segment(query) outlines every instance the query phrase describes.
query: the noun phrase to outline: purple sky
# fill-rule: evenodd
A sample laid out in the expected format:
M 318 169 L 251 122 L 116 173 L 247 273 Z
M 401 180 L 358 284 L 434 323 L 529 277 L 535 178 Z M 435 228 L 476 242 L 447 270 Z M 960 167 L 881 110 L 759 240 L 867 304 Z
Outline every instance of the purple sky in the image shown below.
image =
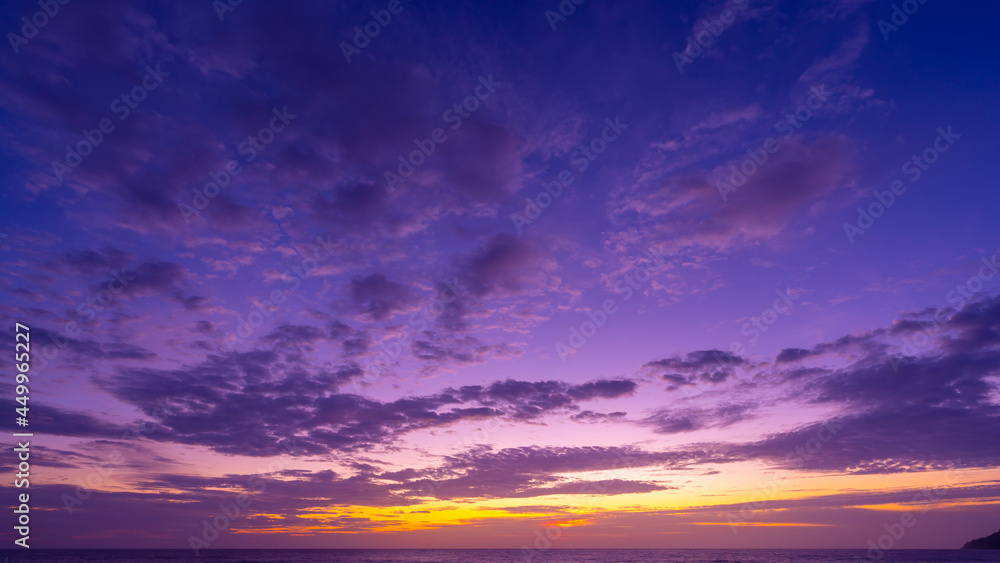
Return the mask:
M 555 547 L 864 547 L 907 513 L 917 519 L 895 546 L 951 548 L 1000 528 L 1000 260 L 997 20 L 996 5 L 851 0 L 686 2 L 481 2 L 450 5 L 416 2 L 100 2 L 49 5 L 17 1 L 0 6 L 9 44 L 0 55 L 0 164 L 2 175 L 0 314 L 13 349 L 15 321 L 31 326 L 32 547 L 534 547 L 544 533 Z M 204 526 L 238 498 L 249 502 L 210 540 Z M 2 397 L 13 430 L 14 384 Z M 2 492 L 11 504 L 19 491 L 7 483 Z M 0 460 L 12 476 L 15 457 Z

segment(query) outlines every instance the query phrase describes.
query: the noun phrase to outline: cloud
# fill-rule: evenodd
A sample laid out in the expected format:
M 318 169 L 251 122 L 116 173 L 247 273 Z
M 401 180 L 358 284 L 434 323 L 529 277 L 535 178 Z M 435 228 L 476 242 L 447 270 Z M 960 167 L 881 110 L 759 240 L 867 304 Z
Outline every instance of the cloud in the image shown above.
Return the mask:
M 751 105 L 726 111 L 712 113 L 702 121 L 691 127 L 690 131 L 695 132 L 703 130 L 709 130 L 724 127 L 744 121 L 753 121 L 757 119 L 761 116 L 762 110 L 759 104 L 751 104 Z
M 93 438 L 119 438 L 128 431 L 126 427 L 107 422 L 92 414 L 55 407 L 32 400 L 30 408 L 31 431 L 47 435 Z M 19 408 L 23 406 L 11 400 L 0 400 L 4 407 L 8 407 L 9 412 L 14 413 L 15 407 Z M 13 430 L 13 416 L 8 424 Z M 25 430 L 21 428 L 13 431 L 20 432 Z
M 807 469 L 871 473 L 887 473 L 922 470 L 952 464 L 969 467 L 992 467 L 1000 463 L 1000 451 L 985 446 L 981 438 L 1000 430 L 1000 406 L 996 399 L 1000 360 L 1000 296 L 967 303 L 960 309 L 928 309 L 921 316 L 938 320 L 926 346 L 919 351 L 909 341 L 895 342 L 907 356 L 899 357 L 885 340 L 887 335 L 898 337 L 909 331 L 879 329 L 866 333 L 854 334 L 807 349 L 786 349 L 777 356 L 775 367 L 791 366 L 792 380 L 796 381 L 810 403 L 839 406 L 841 413 L 833 418 L 775 434 L 763 440 L 733 450 L 788 465 L 787 454 L 797 448 L 815 448 L 816 438 L 827 423 L 840 429 L 816 452 L 791 460 Z M 823 360 L 849 359 L 845 365 L 800 374 L 796 362 Z
M 512 411 L 509 416 L 520 419 L 533 419 L 547 412 L 558 409 L 577 409 L 576 401 L 604 398 L 617 398 L 632 394 L 637 386 L 635 382 L 628 380 L 603 380 L 577 385 L 573 385 L 555 380 L 533 382 L 509 379 L 502 381 L 497 381 L 487 386 L 463 386 L 456 390 L 450 389 L 446 392 L 454 395 L 457 400 L 466 401 L 474 400 L 488 406 L 507 405 Z
M 327 198 L 327 190 L 319 191 L 316 196 L 316 204 L 315 211 L 318 216 L 328 220 L 334 220 L 352 225 L 356 230 L 361 231 L 380 223 L 386 223 L 390 221 L 387 205 L 388 199 L 384 182 L 383 183 L 357 184 L 340 186 L 329 191 L 332 199 Z
M 48 263 L 59 271 L 64 267 L 74 272 L 90 276 L 99 273 L 106 273 L 112 270 L 122 270 L 132 259 L 132 254 L 113 247 L 104 247 L 99 249 L 73 249 L 64 251 L 55 261 Z
M 309 345 L 326 337 L 326 333 L 322 329 L 312 326 L 280 325 L 267 335 L 262 338 L 262 341 L 274 343 L 281 346 L 285 346 L 301 344 Z
M 362 278 L 355 278 L 351 280 L 349 288 L 349 295 L 355 310 L 362 314 L 367 315 L 373 320 L 384 320 L 396 312 L 404 310 L 414 302 L 415 298 L 411 290 L 401 284 L 392 281 L 382 274 L 375 273 Z
M 150 296 L 171 294 L 185 279 L 187 275 L 187 269 L 177 263 L 162 261 L 141 263 L 132 270 L 121 272 L 120 276 L 115 276 L 101 283 L 97 291 L 108 290 L 115 294 L 120 294 L 134 298 Z
M 776 363 L 786 363 L 795 362 L 819 353 L 814 351 L 798 348 L 788 348 L 782 350 L 777 356 L 775 360 Z
M 505 345 L 489 345 L 472 336 L 452 336 L 446 333 L 439 333 L 425 330 L 420 339 L 415 340 L 411 343 L 410 350 L 414 357 L 422 362 L 443 366 L 480 364 L 491 358 L 499 358 L 516 356 L 520 353 Z
M 771 244 L 790 231 L 809 229 L 802 221 L 817 209 L 816 205 L 833 197 L 836 189 L 850 182 L 853 170 L 854 152 L 852 144 L 841 134 L 801 133 L 789 139 L 780 138 L 778 152 L 768 155 L 768 161 L 758 167 L 744 151 L 710 171 L 696 168 L 674 173 L 648 173 L 649 178 L 619 192 L 612 202 L 611 219 L 620 229 L 606 234 L 605 246 L 609 248 L 655 248 L 662 253 L 675 255 L 692 264 L 706 263 L 722 254 L 751 246 Z M 768 135 L 761 135 L 745 144 L 751 150 L 758 150 Z M 720 192 L 720 181 L 729 185 L 735 181 L 738 187 L 734 193 L 724 186 L 725 200 Z M 754 172 L 748 178 L 740 169 L 748 159 Z M 682 281 L 674 280 L 675 288 Z
M 521 170 L 521 143 L 506 127 L 473 119 L 463 123 L 461 128 L 451 133 L 449 138 L 442 146 L 440 152 L 444 161 L 441 167 L 448 183 L 455 187 L 457 192 L 474 202 L 497 202 L 520 187 L 518 180 Z
M 513 295 L 539 288 L 545 280 L 539 275 L 541 270 L 545 270 L 545 261 L 543 255 L 533 242 L 508 234 L 499 234 L 479 249 L 462 264 L 460 279 L 469 286 L 472 294 L 480 298 L 495 295 Z
M 640 423 L 652 427 L 656 433 L 670 434 L 700 430 L 710 428 L 723 428 L 751 418 L 756 409 L 751 404 L 723 404 L 710 408 L 703 408 L 699 407 L 682 409 L 672 408 L 659 409 L 652 415 L 644 419 Z
M 153 440 L 204 445 L 222 453 L 262 456 L 277 454 L 282 443 L 295 439 L 304 453 L 362 450 L 390 444 L 407 432 L 485 418 L 529 420 L 551 413 L 578 411 L 577 401 L 619 397 L 634 391 L 634 382 L 605 380 L 577 385 L 555 381 L 531 382 L 508 379 L 483 386 L 468 386 L 424 396 L 406 397 L 384 402 L 340 391 L 342 387 L 364 374 L 358 366 L 348 363 L 335 368 L 313 366 L 296 350 L 289 350 L 281 340 L 300 332 L 312 338 L 321 338 L 317 332 L 301 328 L 283 327 L 265 337 L 275 348 L 210 356 L 198 364 L 177 369 L 121 368 L 113 376 L 97 378 L 100 384 L 115 397 L 137 407 L 156 422 L 157 430 L 149 435 Z M 155 409 L 157 401 L 166 401 L 170 409 Z
M 1000 431 L 1000 407 L 986 407 L 975 409 L 919 405 L 896 407 L 886 406 L 850 414 L 828 421 L 808 425 L 786 432 L 778 433 L 758 442 L 733 448 L 730 453 L 745 455 L 749 458 L 763 459 L 788 469 L 814 471 L 831 471 L 851 473 L 893 473 L 934 470 L 952 467 L 994 467 L 1000 463 L 1000 453 L 984 444 L 982 437 Z
M 637 385 L 634 381 L 628 380 L 598 380 L 580 385 L 574 386 L 568 390 L 568 394 L 575 399 L 580 400 L 585 400 L 599 398 L 618 398 L 624 396 L 633 394 L 637 389 Z
M 355 329 L 338 320 L 333 320 L 327 326 L 327 330 L 329 338 L 334 341 L 340 342 L 342 351 L 344 355 L 351 358 L 361 356 L 367 352 L 371 345 L 372 341 L 371 337 L 367 331 Z
M 693 458 L 690 453 L 672 452 L 653 452 L 632 446 L 612 447 L 597 446 L 577 447 L 526 447 L 506 448 L 495 451 L 488 447 L 475 448 L 463 453 L 445 457 L 445 470 L 457 471 L 493 469 L 501 473 L 518 473 L 526 475 L 547 475 L 555 473 L 578 473 L 663 465 L 671 467 L 683 467 Z
M 603 447 L 530 447 L 508 448 L 496 451 L 487 446 L 474 448 L 463 453 L 445 457 L 443 465 L 423 472 L 427 477 L 410 481 L 411 494 L 429 493 L 438 498 L 448 499 L 465 498 L 521 498 L 551 495 L 613 495 L 647 492 L 672 488 L 659 483 L 621 479 L 617 472 L 630 468 L 658 465 L 681 467 L 689 461 L 684 454 L 650 452 L 632 447 L 615 448 Z M 591 473 L 599 471 L 612 471 L 611 475 L 603 480 L 557 477 L 556 474 L 577 473 Z M 411 478 L 418 474 L 407 474 Z
M 572 416 L 572 419 L 579 422 L 598 422 L 619 421 L 624 420 L 627 415 L 627 412 L 619 411 L 608 413 L 603 413 L 587 410 Z
M 94 339 L 72 338 L 37 326 L 31 330 L 39 341 L 46 342 L 46 347 L 57 347 L 64 351 L 63 361 L 73 364 L 81 365 L 87 363 L 108 360 L 122 361 L 127 360 L 152 360 L 158 357 L 156 353 L 137 345 L 121 340 L 113 340 L 102 342 Z
M 698 380 L 711 383 L 718 383 L 724 381 L 735 373 L 735 368 L 748 364 L 746 360 L 729 352 L 717 350 L 703 350 L 688 353 L 685 357 L 676 356 L 647 363 L 643 366 L 659 373 L 662 379 L 671 383 L 671 389 L 676 389 L 681 386 L 696 384 Z

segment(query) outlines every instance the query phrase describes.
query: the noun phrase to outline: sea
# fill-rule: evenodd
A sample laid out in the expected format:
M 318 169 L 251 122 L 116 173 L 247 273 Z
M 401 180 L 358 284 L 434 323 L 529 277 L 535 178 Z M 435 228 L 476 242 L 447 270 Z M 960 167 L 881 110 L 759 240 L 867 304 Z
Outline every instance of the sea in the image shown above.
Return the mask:
M 191 550 L 29 550 L 18 551 L 0 550 L 0 563 L 30 562 L 77 563 L 308 563 L 335 562 L 382 563 L 707 563 L 850 563 L 861 561 L 900 563 L 982 562 L 1000 563 L 1000 550 L 892 550 L 883 552 L 859 550 L 680 550 L 636 549 L 597 550 L 581 549 L 515 550 L 489 549 L 465 550 L 205 550 L 196 556 Z

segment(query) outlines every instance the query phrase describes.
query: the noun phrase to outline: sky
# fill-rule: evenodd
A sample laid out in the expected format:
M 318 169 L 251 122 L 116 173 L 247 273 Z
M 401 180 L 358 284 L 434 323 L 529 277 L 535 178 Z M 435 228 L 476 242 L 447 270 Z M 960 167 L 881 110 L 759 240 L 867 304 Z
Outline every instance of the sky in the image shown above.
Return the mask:
M 1000 274 L 998 62 L 1000 6 L 990 3 L 734 0 L 724 2 L 490 1 L 474 2 L 55 2 L 3 1 L 0 16 L 8 42 L 0 51 L 0 323 L 12 349 L 18 322 L 31 330 L 28 427 L 15 426 L 15 382 L 0 395 L 9 432 L 30 432 L 30 486 L 14 487 L 18 460 L 10 449 L 0 461 L 7 507 L 30 492 L 31 547 L 514 548 L 533 556 L 552 548 L 887 548 L 952 548 L 1000 529 Z M 4 541 L 19 539 L 8 509 Z

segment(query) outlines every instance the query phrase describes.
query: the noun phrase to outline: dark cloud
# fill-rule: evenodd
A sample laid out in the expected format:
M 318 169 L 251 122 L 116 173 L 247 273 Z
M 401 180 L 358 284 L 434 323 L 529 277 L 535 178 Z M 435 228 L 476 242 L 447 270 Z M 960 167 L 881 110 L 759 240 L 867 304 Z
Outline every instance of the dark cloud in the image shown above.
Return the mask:
M 32 335 L 38 338 L 36 342 L 42 343 L 47 348 L 55 348 L 61 351 L 61 360 L 70 364 L 80 365 L 107 360 L 150 360 L 159 357 L 156 353 L 137 345 L 119 340 L 114 340 L 103 342 L 79 338 L 70 338 L 64 334 L 51 331 L 40 327 L 32 328 Z
M 839 415 L 742 444 L 710 444 L 707 459 L 718 454 L 731 460 L 762 459 L 790 469 L 876 473 L 933 470 L 948 466 L 992 467 L 1000 463 L 1000 451 L 982 438 L 1000 430 L 1000 407 L 995 400 L 998 390 L 995 378 L 1000 372 L 1000 296 L 966 303 L 961 309 L 929 309 L 912 316 L 915 325 L 895 323 L 896 330 L 881 329 L 853 334 L 809 348 L 782 349 L 772 366 L 761 366 L 762 373 L 772 375 L 774 381 L 793 386 L 796 400 L 839 407 Z M 758 410 L 754 404 L 729 404 L 664 408 L 637 422 L 661 433 L 679 433 L 727 426 L 750 418 Z M 717 366 L 726 369 L 747 364 L 745 359 L 716 351 L 702 351 L 648 363 L 645 367 L 667 371 L 662 378 L 681 384 L 693 384 L 692 375 Z M 804 367 L 798 364 L 808 358 L 847 360 L 841 367 Z M 921 346 L 915 345 L 912 336 L 918 332 L 925 336 Z
M 332 320 L 326 327 L 328 337 L 331 341 L 340 343 L 342 353 L 349 358 L 354 358 L 362 356 L 368 351 L 372 343 L 372 339 L 368 331 L 356 329 L 338 320 Z
M 388 217 L 386 185 L 382 182 L 373 184 L 363 184 L 349 185 L 334 189 L 329 194 L 325 191 L 319 192 L 316 197 L 316 212 L 318 216 L 348 224 L 360 231 L 379 222 L 385 223 L 392 220 Z
M 580 400 L 585 400 L 597 398 L 616 398 L 633 394 L 637 388 L 637 384 L 633 381 L 629 380 L 598 380 L 569 388 L 568 394 L 575 399 Z
M 310 325 L 280 325 L 258 340 L 264 346 L 278 350 L 312 352 L 323 346 L 334 345 L 339 345 L 340 350 L 345 358 L 355 358 L 367 352 L 371 342 L 370 336 L 366 331 L 358 330 L 338 320 L 332 320 L 324 328 Z
M 452 139 L 442 147 L 441 155 L 444 160 L 442 167 L 448 180 L 462 196 L 473 202 L 492 202 L 499 201 L 519 187 L 516 181 L 521 167 L 521 144 L 506 127 L 471 119 L 460 129 L 452 133 Z
M 495 345 L 487 344 L 472 336 L 459 336 L 448 333 L 429 331 L 424 331 L 419 339 L 414 340 L 410 346 L 411 352 L 415 358 L 423 362 L 439 367 L 479 364 L 491 359 L 508 358 L 519 355 L 519 351 L 507 345 L 501 344 Z
M 902 407 L 887 407 L 845 416 L 829 421 L 812 424 L 787 432 L 775 434 L 759 442 L 733 448 L 732 453 L 758 459 L 764 459 L 786 468 L 796 470 L 835 471 L 851 473 L 890 473 L 935 470 L 951 467 L 994 467 L 1000 463 L 1000 451 L 983 439 L 1000 431 L 1000 408 L 995 407 L 973 410 L 958 408 L 911 405 Z
M 659 374 L 662 379 L 671 383 L 671 388 L 675 389 L 684 385 L 693 385 L 700 381 L 711 383 L 720 383 L 734 374 L 736 368 L 747 364 L 746 360 L 729 352 L 717 350 L 703 350 L 691 352 L 682 357 L 676 356 L 647 363 L 644 367 L 652 369 Z
M 359 313 L 367 315 L 373 320 L 382 320 L 391 316 L 394 312 L 406 309 L 416 300 L 412 291 L 404 285 L 392 281 L 382 274 L 375 273 L 362 278 L 355 278 L 350 282 L 349 295 L 354 309 Z
M 794 368 L 788 380 L 798 381 L 810 402 L 840 406 L 843 413 L 827 423 L 822 421 L 777 434 L 737 450 L 753 456 L 768 458 L 778 463 L 812 469 L 870 473 L 920 470 L 952 463 L 961 466 L 990 467 L 1000 464 L 1000 451 L 982 439 L 1000 430 L 1000 406 L 996 402 L 997 384 L 990 378 L 1000 373 L 1000 296 L 968 303 L 959 310 L 926 310 L 920 316 L 936 319 L 921 350 L 906 340 L 896 341 L 897 349 L 911 355 L 901 357 L 888 353 L 893 349 L 883 338 L 888 334 L 899 337 L 910 332 L 878 330 L 851 335 L 807 349 L 783 350 L 776 360 L 777 367 L 822 354 L 837 354 L 857 358 L 842 368 L 807 370 Z M 837 430 L 831 439 L 828 423 Z
M 751 405 L 741 404 L 727 404 L 709 408 L 701 408 L 697 407 L 682 409 L 667 408 L 658 410 L 652 415 L 641 421 L 642 424 L 651 426 L 658 433 L 669 434 L 687 432 L 709 428 L 722 428 L 743 421 L 752 417 L 754 409 Z
M 464 330 L 470 326 L 465 318 L 469 312 L 469 306 L 467 302 L 467 297 L 463 295 L 455 295 L 455 291 L 450 284 L 438 283 L 437 288 L 436 295 L 447 297 L 441 299 L 442 303 L 441 311 L 436 314 L 437 326 L 444 330 L 455 332 Z
M 679 252 L 708 252 L 727 251 L 763 241 L 773 240 L 794 224 L 817 202 L 825 199 L 846 180 L 853 169 L 855 151 L 845 136 L 818 133 L 800 135 L 781 142 L 781 149 L 752 175 L 741 182 L 729 166 L 738 167 L 748 158 L 742 150 L 729 162 L 711 172 L 695 169 L 680 173 L 673 171 L 664 174 L 662 180 L 623 191 L 612 216 L 622 224 L 645 231 L 643 245 Z M 738 184 L 736 191 L 727 193 L 725 202 L 720 196 L 719 181 Z
M 558 381 L 529 382 L 509 379 L 495 382 L 487 386 L 465 386 L 455 390 L 447 390 L 444 394 L 450 394 L 460 401 L 478 401 L 489 406 L 505 404 L 514 409 L 512 416 L 523 419 L 533 419 L 549 411 L 562 408 L 576 409 L 575 401 L 599 398 L 614 398 L 631 394 L 637 385 L 631 380 L 604 380 L 578 385 L 573 385 Z
M 95 438 L 120 438 L 129 428 L 108 422 L 92 414 L 54 407 L 34 400 L 30 403 L 29 417 L 32 432 L 48 435 Z M 0 402 L 7 411 L 13 414 L 15 409 L 23 406 L 11 400 L 4 399 Z M 23 428 L 14 427 L 14 417 L 10 416 L 6 425 L 11 431 L 22 432 Z
M 215 324 L 210 321 L 204 320 L 200 320 L 195 323 L 194 331 L 206 335 L 215 334 L 217 330 Z
M 105 247 L 98 249 L 75 249 L 64 252 L 52 265 L 56 267 L 64 266 L 74 272 L 86 275 L 93 275 L 99 273 L 105 274 L 109 271 L 123 268 L 132 260 L 132 254 L 113 247 Z
M 372 341 L 370 335 L 364 331 L 357 331 L 352 336 L 341 341 L 342 350 L 345 356 L 350 357 L 356 357 L 364 355 L 370 348 Z
M 508 448 L 494 452 L 489 446 L 481 446 L 453 456 L 446 456 L 443 466 L 419 472 L 406 472 L 410 494 L 449 499 L 476 497 L 483 498 L 521 498 L 560 494 L 578 495 L 601 494 L 611 495 L 653 491 L 671 488 L 662 484 L 625 480 L 618 472 L 633 468 L 656 466 L 680 470 L 689 467 L 693 463 L 729 460 L 724 456 L 698 450 L 666 452 L 650 452 L 630 446 L 618 448 L 600 447 L 530 447 Z M 556 474 L 588 473 L 605 472 L 603 480 L 557 477 Z M 401 476 L 394 472 L 393 477 Z
M 514 473 L 504 473 L 497 471 L 469 472 L 471 473 L 450 479 L 424 480 L 411 483 L 410 495 L 425 495 L 440 499 L 493 498 L 528 498 L 552 495 L 613 495 L 649 492 L 671 488 L 656 483 L 618 479 L 610 479 L 598 481 L 572 480 L 546 476 L 531 476 Z
M 176 291 L 169 296 L 182 307 L 185 311 L 192 312 L 203 312 L 210 309 L 211 299 L 203 296 L 185 294 L 184 292 Z
M 445 462 L 440 468 L 425 470 L 423 479 L 414 479 L 409 482 L 410 494 L 431 496 L 445 499 L 472 498 L 520 498 L 567 494 L 577 495 L 596 494 L 616 495 L 668 489 L 662 484 L 625 480 L 614 472 L 624 469 L 654 465 L 683 466 L 689 461 L 685 454 L 647 452 L 633 447 L 616 448 L 596 447 L 532 447 L 508 448 L 497 451 L 484 446 L 475 448 L 461 454 L 445 457 Z M 611 471 L 610 477 L 601 481 L 557 477 L 553 474 L 596 472 Z M 413 478 L 420 473 L 406 473 L 407 478 Z
M 461 265 L 460 279 L 469 286 L 471 293 L 477 297 L 484 297 L 496 294 L 518 294 L 523 292 L 537 284 L 537 276 L 542 265 L 543 255 L 530 241 L 508 234 L 499 234 L 479 249 Z
M 470 386 L 421 397 L 405 397 L 387 403 L 339 391 L 346 384 L 364 375 L 360 367 L 350 364 L 333 369 L 311 367 L 299 354 L 282 350 L 281 339 L 300 333 L 320 339 L 321 332 L 285 326 L 267 336 L 275 341 L 276 349 L 208 356 L 202 363 L 181 369 L 127 368 L 100 380 L 102 386 L 122 401 L 135 405 L 160 426 L 153 439 L 208 446 L 220 452 L 260 456 L 276 454 L 282 441 L 298 440 L 299 448 L 306 453 L 359 450 L 390 443 L 406 432 L 447 425 L 462 421 L 497 417 L 525 420 L 560 411 L 578 411 L 577 400 L 617 397 L 634 391 L 634 382 L 605 380 L 577 386 L 561 382 L 498 381 L 486 386 Z M 165 411 L 154 407 L 159 399 L 171 406 Z
M 775 362 L 779 364 L 793 362 L 801 360 L 816 354 L 818 352 L 797 348 L 790 348 L 784 349 L 776 356 Z
M 177 291 L 178 286 L 186 279 L 187 269 L 177 263 L 161 261 L 141 263 L 133 269 L 128 269 L 118 273 L 102 283 L 95 291 L 108 291 L 115 295 L 123 295 L 134 298 L 158 295 L 172 297 L 181 302 L 186 301 L 182 294 Z
M 299 347 L 304 346 L 308 347 L 315 342 L 325 338 L 326 334 L 322 329 L 316 327 L 310 326 L 283 325 L 277 327 L 260 340 L 279 346 L 292 346 Z

